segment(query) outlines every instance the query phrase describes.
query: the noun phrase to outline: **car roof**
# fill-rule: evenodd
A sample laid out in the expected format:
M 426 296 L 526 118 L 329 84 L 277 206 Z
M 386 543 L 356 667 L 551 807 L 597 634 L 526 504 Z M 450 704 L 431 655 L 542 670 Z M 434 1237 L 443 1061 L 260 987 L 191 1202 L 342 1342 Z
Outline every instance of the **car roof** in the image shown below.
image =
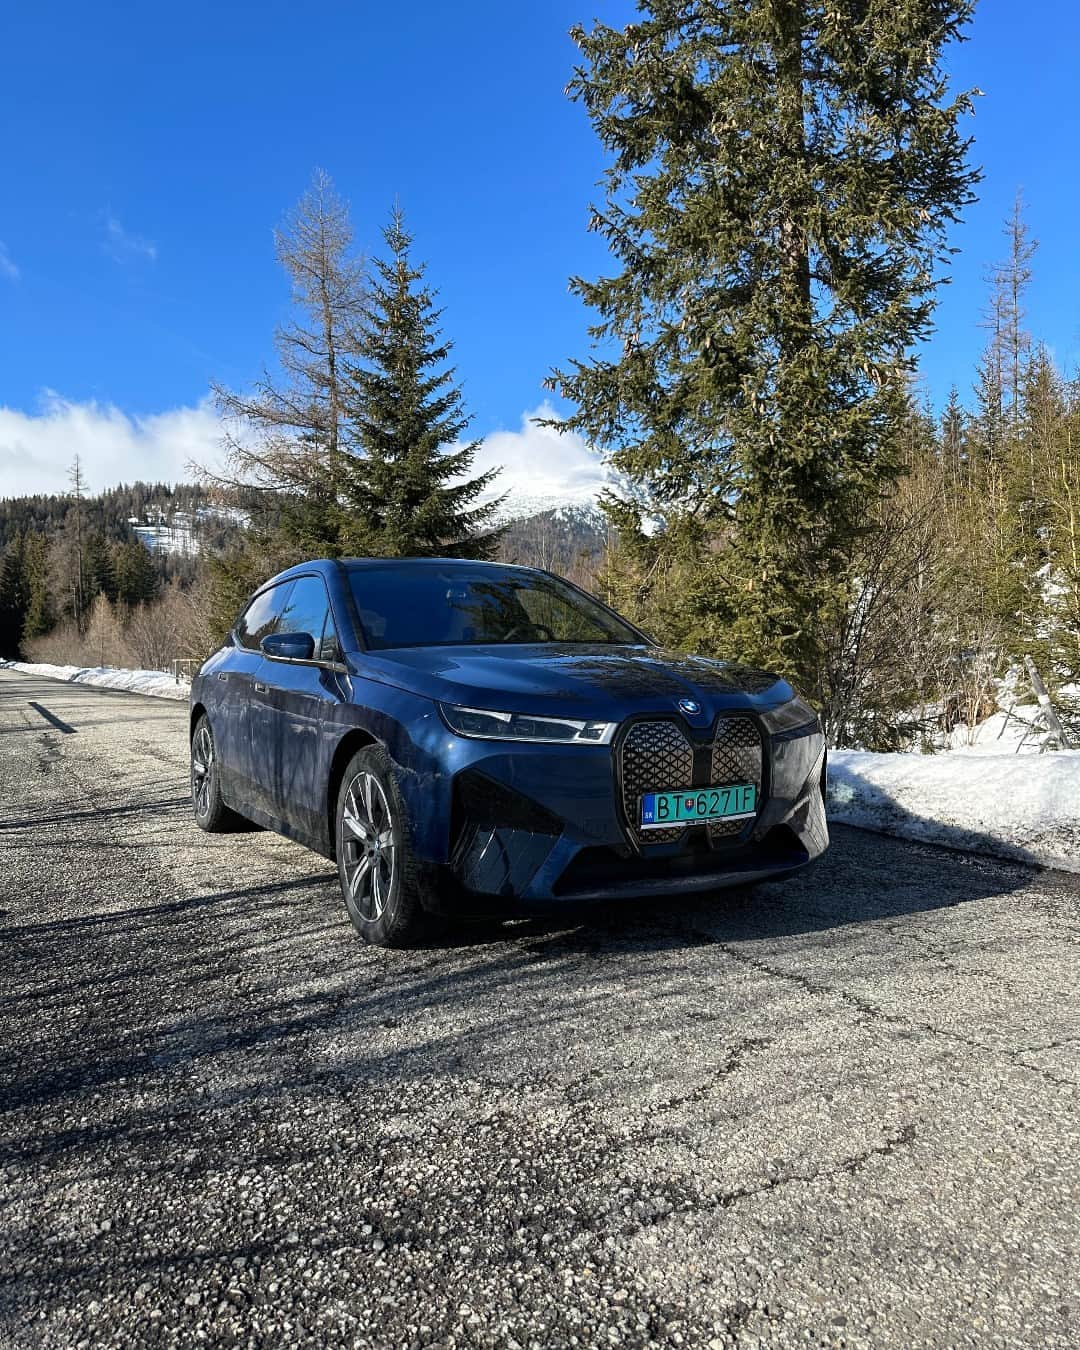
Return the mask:
M 465 559 L 453 557 L 409 557 L 397 558 L 375 557 L 348 557 L 339 559 L 315 559 L 297 564 L 272 576 L 258 586 L 255 593 L 261 592 L 271 586 L 299 576 L 317 573 L 323 576 L 343 568 L 349 571 L 388 566 L 409 570 L 451 566 L 476 570 L 505 571 L 510 570 L 535 572 L 539 569 L 508 563 Z
M 351 569 L 387 566 L 400 567 L 411 569 L 417 568 L 455 566 L 466 567 L 472 569 L 511 570 L 537 570 L 512 563 L 484 560 L 475 560 L 456 557 L 425 557 L 388 558 L 384 557 L 353 557 L 340 559 L 340 564 Z

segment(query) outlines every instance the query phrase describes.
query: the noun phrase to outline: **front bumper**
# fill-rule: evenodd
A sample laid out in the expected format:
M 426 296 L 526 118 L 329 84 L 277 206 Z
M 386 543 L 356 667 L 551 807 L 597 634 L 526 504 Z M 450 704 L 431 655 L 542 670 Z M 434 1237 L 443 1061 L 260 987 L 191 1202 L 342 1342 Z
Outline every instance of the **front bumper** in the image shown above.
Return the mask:
M 635 781 L 629 785 L 622 748 L 650 740 L 628 736 L 641 722 L 627 724 L 613 746 L 553 746 L 455 740 L 448 837 L 431 861 L 439 864 L 460 904 L 495 899 L 535 903 L 688 893 L 750 883 L 791 872 L 818 857 L 829 845 L 823 794 L 825 748 L 821 733 L 771 736 L 748 714 L 719 719 L 708 732 L 696 734 L 680 722 L 678 730 L 690 747 L 688 756 L 671 755 L 673 737 L 653 738 L 663 752 L 654 767 L 634 761 Z M 759 807 L 756 817 L 729 832 L 696 825 L 655 839 L 637 830 L 629 812 L 643 775 L 656 774 L 647 787 L 688 787 L 740 779 L 757 772 Z M 751 753 L 756 740 L 746 733 L 752 723 L 759 747 L 756 771 Z M 716 753 L 716 746 L 737 748 L 735 760 Z

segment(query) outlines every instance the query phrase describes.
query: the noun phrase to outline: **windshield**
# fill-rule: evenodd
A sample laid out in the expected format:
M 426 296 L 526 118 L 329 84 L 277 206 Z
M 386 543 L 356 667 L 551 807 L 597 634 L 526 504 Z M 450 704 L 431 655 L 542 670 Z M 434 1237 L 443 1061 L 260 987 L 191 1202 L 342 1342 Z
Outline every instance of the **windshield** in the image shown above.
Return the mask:
M 635 630 L 587 596 L 555 578 L 526 570 L 453 564 L 416 566 L 390 564 L 349 568 L 350 582 L 367 646 L 373 649 L 455 644 L 526 643 L 641 644 L 643 639 Z

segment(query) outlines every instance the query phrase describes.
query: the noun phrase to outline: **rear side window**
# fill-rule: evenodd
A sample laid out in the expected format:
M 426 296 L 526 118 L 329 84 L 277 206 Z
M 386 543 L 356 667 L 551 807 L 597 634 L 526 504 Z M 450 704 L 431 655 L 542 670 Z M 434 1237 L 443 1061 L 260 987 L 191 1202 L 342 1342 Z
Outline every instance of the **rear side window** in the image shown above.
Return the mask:
M 271 587 L 254 598 L 236 623 L 235 632 L 241 645 L 250 650 L 258 651 L 263 638 L 277 631 L 281 612 L 293 583 L 287 582 Z
M 279 633 L 308 633 L 313 637 L 315 644 L 315 660 L 337 661 L 340 651 L 325 585 L 319 576 L 310 576 L 297 579 L 292 588 L 275 630 Z

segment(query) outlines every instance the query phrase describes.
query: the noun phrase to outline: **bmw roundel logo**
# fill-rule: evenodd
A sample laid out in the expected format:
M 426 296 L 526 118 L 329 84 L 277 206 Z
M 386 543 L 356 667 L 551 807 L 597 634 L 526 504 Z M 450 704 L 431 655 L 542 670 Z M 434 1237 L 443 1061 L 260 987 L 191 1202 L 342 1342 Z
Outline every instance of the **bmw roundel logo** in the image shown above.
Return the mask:
M 700 703 L 692 699 L 685 698 L 679 700 L 678 705 L 679 709 L 684 713 L 691 716 L 701 713 L 701 707 Z

